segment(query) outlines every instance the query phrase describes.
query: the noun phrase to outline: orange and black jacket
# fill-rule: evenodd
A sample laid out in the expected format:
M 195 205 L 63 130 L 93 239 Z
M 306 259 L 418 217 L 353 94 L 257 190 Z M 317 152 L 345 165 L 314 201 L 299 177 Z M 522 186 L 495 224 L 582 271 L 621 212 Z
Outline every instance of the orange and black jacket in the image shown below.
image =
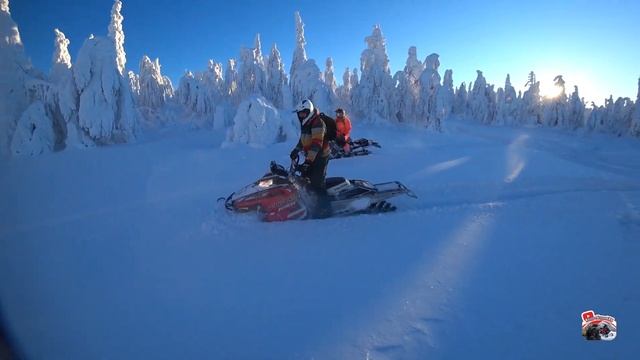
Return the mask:
M 301 129 L 301 134 L 300 139 L 296 147 L 299 150 L 304 150 L 306 158 L 304 162 L 313 163 L 318 155 L 319 154 L 323 157 L 328 157 L 330 153 L 329 145 L 326 136 L 326 127 L 324 123 L 317 112 L 316 113 L 313 118 L 304 125 Z
M 351 124 L 350 120 L 346 115 L 343 117 L 337 117 L 336 120 L 336 128 L 337 136 L 339 137 L 344 136 L 344 138 L 347 142 L 350 138 L 350 132 L 352 127 Z

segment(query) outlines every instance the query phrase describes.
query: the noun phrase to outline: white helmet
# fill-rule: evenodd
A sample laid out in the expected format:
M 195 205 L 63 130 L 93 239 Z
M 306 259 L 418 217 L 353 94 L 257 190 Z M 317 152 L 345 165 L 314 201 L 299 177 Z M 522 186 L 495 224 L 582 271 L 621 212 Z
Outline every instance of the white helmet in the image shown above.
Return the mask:
M 308 99 L 304 99 L 297 105 L 294 112 L 298 113 L 298 118 L 303 126 L 312 118 L 314 114 L 315 108 L 312 102 Z M 305 112 L 303 111 L 308 111 L 308 112 L 304 118 L 299 117 L 302 115 L 304 116 L 304 114 L 300 114 L 300 112 Z

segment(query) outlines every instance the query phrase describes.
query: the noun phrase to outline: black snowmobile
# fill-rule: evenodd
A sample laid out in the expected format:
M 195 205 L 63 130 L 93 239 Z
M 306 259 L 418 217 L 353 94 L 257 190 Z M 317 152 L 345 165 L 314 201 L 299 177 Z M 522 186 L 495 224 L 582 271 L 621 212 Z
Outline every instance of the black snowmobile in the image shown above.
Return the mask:
M 368 155 L 373 152 L 368 148 L 371 147 L 382 148 L 376 141 L 362 138 L 355 140 L 349 140 L 350 152 L 346 153 L 342 147 L 334 141 L 329 142 L 331 152 L 330 159 L 337 159 L 349 157 L 362 156 Z

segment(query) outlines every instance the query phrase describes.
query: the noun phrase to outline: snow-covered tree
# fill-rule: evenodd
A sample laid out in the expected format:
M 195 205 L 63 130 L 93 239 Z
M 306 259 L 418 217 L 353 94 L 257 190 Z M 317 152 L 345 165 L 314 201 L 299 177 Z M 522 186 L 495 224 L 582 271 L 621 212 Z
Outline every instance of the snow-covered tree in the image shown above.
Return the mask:
M 121 13 L 122 7 L 122 2 L 119 0 L 115 0 L 111 12 L 111 21 L 108 28 L 108 37 L 114 42 L 116 55 L 117 68 L 120 74 L 124 76 L 124 72 L 126 64 L 126 54 L 124 48 L 124 42 L 125 38 L 123 28 L 123 17 Z
M 354 68 L 352 71 L 350 82 L 352 89 L 352 93 L 353 91 L 353 89 L 359 86 L 359 77 L 357 68 Z
M 290 95 L 288 88 L 288 81 L 280 53 L 275 43 L 273 44 L 267 64 L 267 82 L 265 96 L 276 108 L 283 108 L 286 102 L 289 101 Z M 289 104 L 287 108 L 291 107 Z
M 262 54 L 261 46 L 260 33 L 255 36 L 254 48 L 241 48 L 240 61 L 238 72 L 238 82 L 240 98 L 243 99 L 252 95 L 262 95 L 266 93 L 267 71 Z
M 236 60 L 232 58 L 228 60 L 227 66 L 224 77 L 224 90 L 225 96 L 229 101 L 233 105 L 238 105 L 240 100 L 238 90 L 238 74 L 236 66 Z
M 397 101 L 395 105 L 398 120 L 403 122 L 416 121 L 417 115 L 417 104 L 420 93 L 420 88 L 419 79 L 424 69 L 424 65 L 417 57 L 417 51 L 415 46 L 411 46 L 408 51 L 408 56 L 404 70 L 396 73 L 393 79 L 397 89 Z
M 596 107 L 591 111 L 588 122 L 590 129 L 600 132 L 612 134 L 619 136 L 629 133 L 630 128 L 632 127 L 633 107 L 633 102 L 628 98 L 619 98 L 614 102 L 613 97 L 611 96 L 605 101 L 605 105 L 600 107 Z
M 492 101 L 493 93 L 493 88 L 488 86 L 481 70 L 477 70 L 477 77 L 473 84 L 473 88 L 468 95 L 468 116 L 484 124 L 491 124 L 494 120 L 495 110 L 491 107 L 497 105 Z
M 174 96 L 174 92 L 171 80 L 167 77 L 162 75 L 159 59 L 151 60 L 148 56 L 144 55 L 140 62 L 140 72 L 137 78 L 138 85 L 136 93 L 137 97 L 137 106 L 154 109 L 158 109 Z
M 579 95 L 578 88 L 577 86 L 574 86 L 574 91 L 571 96 L 568 102 L 567 111 L 567 120 L 564 126 L 572 130 L 579 128 L 584 126 L 585 106 L 582 100 Z
M 629 133 L 633 136 L 640 137 L 640 77 L 638 80 L 638 88 L 637 99 L 636 99 L 634 111 L 632 117 L 632 121 L 630 127 Z
M 178 102 L 194 115 L 199 122 L 201 126 L 209 125 L 213 122 L 216 115 L 223 116 L 218 107 L 222 106 L 226 106 L 225 102 L 228 98 L 226 97 L 227 91 L 226 84 L 222 74 L 222 65 L 214 60 L 209 60 L 206 70 L 196 73 L 188 72 L 181 78 L 176 95 Z M 221 117 L 218 122 L 226 123 Z
M 454 87 L 453 88 L 452 69 L 446 69 L 443 81 L 442 86 L 438 88 L 436 95 L 437 107 L 437 112 L 442 121 L 446 120 L 452 113 L 455 100 Z
M 509 73 L 507 74 L 504 89 L 499 89 L 497 96 L 497 106 L 496 123 L 504 125 L 512 125 L 516 123 L 516 119 L 518 115 L 518 97 L 514 87 L 512 86 Z
M 543 125 L 550 127 L 568 127 L 567 103 L 567 99 L 565 86 L 565 82 L 561 74 L 554 78 L 554 86 L 559 87 L 560 93 L 552 98 L 546 99 L 543 103 Z
M 528 75 L 527 79 L 528 79 L 526 83 L 525 82 L 525 87 L 528 86 L 533 86 L 535 85 L 537 81 L 536 80 L 536 76 L 534 72 L 532 70 Z
M 424 60 L 424 70 L 421 75 L 419 80 L 420 88 L 420 94 L 417 106 L 417 113 L 419 118 L 426 126 L 440 131 L 441 126 L 442 114 L 438 113 L 437 95 L 441 86 L 441 78 L 438 72 L 438 68 L 440 64 L 438 54 L 432 53 Z
M 335 78 L 334 73 L 333 59 L 331 57 L 327 57 L 325 64 L 325 70 L 323 76 L 325 85 L 329 93 L 329 97 L 333 105 L 337 102 L 337 96 L 336 94 L 337 86 Z
M 278 110 L 267 100 L 263 96 L 254 95 L 243 101 L 241 103 L 233 120 L 233 126 L 228 130 L 227 137 L 227 142 L 240 143 L 258 146 L 262 146 L 285 141 L 289 139 L 296 138 L 299 134 L 293 122 L 293 116 L 281 116 Z
M 324 83 L 322 73 L 313 59 L 308 59 L 305 50 L 306 41 L 304 35 L 304 25 L 299 13 L 295 12 L 296 34 L 296 46 L 294 52 L 290 73 L 290 86 L 292 95 L 293 105 L 306 98 L 310 99 L 321 111 L 331 107 L 331 100 L 329 96 L 329 91 Z
M 455 93 L 455 97 L 453 109 L 453 113 L 456 115 L 464 115 L 467 111 L 467 107 L 468 95 L 465 83 L 463 81 L 460 86 Z
M 54 53 L 52 59 L 52 65 L 49 74 L 49 81 L 51 82 L 50 91 L 46 101 L 46 110 L 53 122 L 53 127 L 56 137 L 56 143 L 57 147 L 71 146 L 72 147 L 82 147 L 93 146 L 93 142 L 85 131 L 80 128 L 78 120 L 78 108 L 79 96 L 73 75 L 71 57 L 68 50 L 69 41 L 60 30 L 54 29 L 55 36 L 54 45 Z
M 343 83 L 336 89 L 337 102 L 337 106 L 350 109 L 351 107 L 351 93 L 352 89 L 351 78 L 351 72 L 348 66 L 342 76 Z
M 8 0 L 0 0 L 0 154 L 10 155 L 10 142 L 19 119 L 31 102 L 25 86 L 26 80 L 32 77 L 32 69 L 31 64 L 25 53 L 18 28 L 10 14 Z
M 124 66 L 126 59 L 122 47 L 125 35 L 121 32 L 122 27 L 121 2 L 116 0 L 112 12 L 112 18 L 109 28 L 109 34 L 108 38 L 91 37 L 84 42 L 74 66 L 74 77 L 77 88 L 80 94 L 79 107 L 79 126 L 88 133 L 91 138 L 98 143 L 103 144 L 126 142 L 134 139 L 138 118 L 138 113 L 135 107 L 128 79 L 124 78 Z
M 535 72 L 530 72 L 528 80 L 525 86 L 529 86 L 522 96 L 522 99 L 519 103 L 519 115 L 518 117 L 520 124 L 528 124 L 530 125 L 541 124 L 542 118 L 542 110 L 540 98 L 540 83 L 535 78 Z
M 361 53 L 361 78 L 359 83 L 353 90 L 352 100 L 353 102 L 353 110 L 360 116 L 374 120 L 397 121 L 395 108 L 394 110 L 395 98 L 395 85 L 391 76 L 385 41 L 380 26 L 375 25 L 371 35 L 366 37 L 367 48 Z

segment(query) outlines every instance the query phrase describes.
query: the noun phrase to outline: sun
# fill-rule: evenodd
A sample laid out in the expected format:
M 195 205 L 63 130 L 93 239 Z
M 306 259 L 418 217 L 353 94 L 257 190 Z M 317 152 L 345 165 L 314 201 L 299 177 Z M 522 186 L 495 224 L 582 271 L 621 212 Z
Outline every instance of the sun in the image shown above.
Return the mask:
M 548 83 L 541 83 L 540 86 L 540 95 L 546 98 L 554 98 L 558 97 L 561 93 L 562 92 L 562 88 L 550 82 Z

